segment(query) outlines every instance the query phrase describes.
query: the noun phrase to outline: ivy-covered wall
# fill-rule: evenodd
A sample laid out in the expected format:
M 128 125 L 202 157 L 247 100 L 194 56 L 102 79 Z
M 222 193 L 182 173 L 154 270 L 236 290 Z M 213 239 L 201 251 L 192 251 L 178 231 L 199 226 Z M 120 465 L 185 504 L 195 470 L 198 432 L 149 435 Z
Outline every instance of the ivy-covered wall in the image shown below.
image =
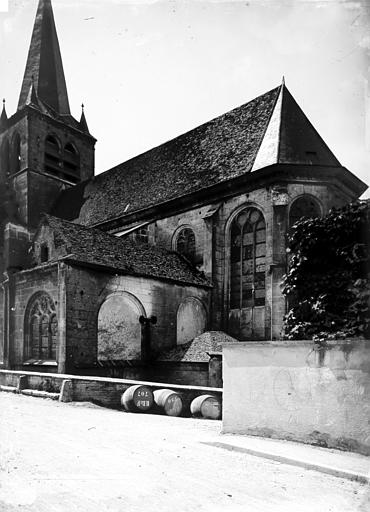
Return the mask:
M 339 209 L 334 209 L 324 218 L 307 219 L 297 222 L 291 229 L 288 242 L 288 250 L 290 254 L 289 270 L 284 280 L 284 292 L 289 301 L 289 311 L 285 318 L 285 334 L 288 339 L 319 339 L 364 336 L 368 337 L 370 333 L 370 314 L 369 310 L 370 288 L 370 203 L 366 201 L 357 201 Z

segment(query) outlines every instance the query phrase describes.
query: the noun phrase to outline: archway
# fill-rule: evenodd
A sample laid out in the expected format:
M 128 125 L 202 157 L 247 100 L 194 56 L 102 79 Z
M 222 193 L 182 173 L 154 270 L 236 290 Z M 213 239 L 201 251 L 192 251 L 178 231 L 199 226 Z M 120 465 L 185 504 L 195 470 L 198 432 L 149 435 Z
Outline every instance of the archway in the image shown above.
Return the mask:
M 194 297 L 187 297 L 180 305 L 177 312 L 177 345 L 185 344 L 204 332 L 206 330 L 207 322 L 207 312 L 202 302 L 198 299 Z
M 101 306 L 98 315 L 98 360 L 104 361 L 115 360 L 137 360 L 141 358 L 141 343 L 142 337 L 139 319 L 141 315 L 146 315 L 143 307 L 136 297 L 128 293 L 116 293 L 107 297 Z

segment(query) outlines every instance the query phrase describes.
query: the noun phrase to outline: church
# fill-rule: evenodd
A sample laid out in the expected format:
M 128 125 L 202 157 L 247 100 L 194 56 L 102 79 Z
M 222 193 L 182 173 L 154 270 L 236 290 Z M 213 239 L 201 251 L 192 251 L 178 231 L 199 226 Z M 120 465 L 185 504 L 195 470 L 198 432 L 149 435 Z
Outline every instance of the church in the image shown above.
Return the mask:
M 0 192 L 1 196 L 0 255 L 0 368 L 57 373 L 127 376 L 129 369 L 148 367 L 157 356 L 185 345 L 205 331 L 223 331 L 237 340 L 276 340 L 282 337 L 286 302 L 281 290 L 281 282 L 287 268 L 286 236 L 290 226 L 302 216 L 323 216 L 333 207 L 340 207 L 361 196 L 367 186 L 339 162 L 302 111 L 284 82 L 254 99 L 178 137 L 98 175 L 94 176 L 94 151 L 96 140 L 90 132 L 84 111 L 78 120 L 71 114 L 58 39 L 50 0 L 39 0 L 17 111 L 8 117 L 4 104 L 0 120 Z

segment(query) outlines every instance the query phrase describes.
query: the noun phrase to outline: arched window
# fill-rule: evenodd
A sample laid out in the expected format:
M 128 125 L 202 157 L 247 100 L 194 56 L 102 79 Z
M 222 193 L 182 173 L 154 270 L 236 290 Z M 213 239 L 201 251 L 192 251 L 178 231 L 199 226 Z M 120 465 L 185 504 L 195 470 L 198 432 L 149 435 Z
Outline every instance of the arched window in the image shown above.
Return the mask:
M 262 213 L 255 208 L 248 208 L 237 215 L 232 224 L 231 230 L 230 293 L 230 309 L 240 309 L 265 305 L 265 276 L 266 228 L 264 219 Z
M 8 176 L 10 172 L 10 152 L 9 143 L 8 139 L 5 139 L 1 147 L 1 163 L 2 175 L 4 176 Z
M 60 178 L 73 183 L 77 183 L 80 178 L 80 157 L 78 152 L 73 144 L 69 142 L 64 146 L 63 151 L 60 143 L 56 136 L 50 134 L 45 141 L 45 171 Z
M 14 174 L 20 171 L 21 167 L 21 141 L 20 136 L 17 132 L 13 137 L 12 141 L 11 150 L 11 173 Z
M 182 228 L 179 232 L 176 238 L 176 244 L 175 248 L 177 252 L 178 252 L 184 256 L 190 261 L 194 263 L 195 259 L 196 251 L 195 238 L 195 234 L 191 228 Z
M 79 181 L 80 163 L 80 158 L 78 153 L 76 149 L 72 143 L 67 143 L 64 148 L 63 161 L 63 172 L 66 179 L 75 183 L 75 182 Z
M 56 176 L 61 177 L 61 169 L 62 165 L 61 158 L 61 147 L 58 139 L 54 136 L 49 135 L 45 141 L 45 159 L 44 163 L 45 171 Z
M 43 263 L 47 262 L 49 259 L 49 249 L 47 245 L 48 244 L 42 244 L 40 248 L 40 262 Z
M 291 226 L 303 217 L 310 218 L 321 217 L 321 212 L 320 207 L 318 201 L 312 196 L 307 194 L 297 198 L 291 206 L 289 214 L 289 226 Z
M 26 347 L 26 358 L 30 358 L 40 360 L 56 360 L 58 324 L 56 314 L 54 302 L 48 294 L 42 292 L 37 294 L 31 299 L 27 308 L 25 319 Z

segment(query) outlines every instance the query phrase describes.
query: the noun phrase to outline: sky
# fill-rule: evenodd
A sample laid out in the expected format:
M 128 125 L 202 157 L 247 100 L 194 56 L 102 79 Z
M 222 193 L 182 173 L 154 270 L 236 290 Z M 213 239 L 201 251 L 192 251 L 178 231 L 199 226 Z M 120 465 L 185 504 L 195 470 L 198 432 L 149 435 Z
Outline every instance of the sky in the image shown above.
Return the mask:
M 98 140 L 96 147 L 96 174 L 104 171 L 234 108 L 279 85 L 284 75 L 287 86 L 307 116 L 342 164 L 370 185 L 370 90 L 368 82 L 370 65 L 370 0 L 357 1 L 335 0 L 207 0 L 53 0 L 54 14 L 60 43 L 72 114 L 79 119 L 83 102 L 90 131 Z M 8 116 L 16 111 L 38 0 L 0 0 L 0 97 L 5 97 Z M 362 197 L 370 197 L 369 190 Z

